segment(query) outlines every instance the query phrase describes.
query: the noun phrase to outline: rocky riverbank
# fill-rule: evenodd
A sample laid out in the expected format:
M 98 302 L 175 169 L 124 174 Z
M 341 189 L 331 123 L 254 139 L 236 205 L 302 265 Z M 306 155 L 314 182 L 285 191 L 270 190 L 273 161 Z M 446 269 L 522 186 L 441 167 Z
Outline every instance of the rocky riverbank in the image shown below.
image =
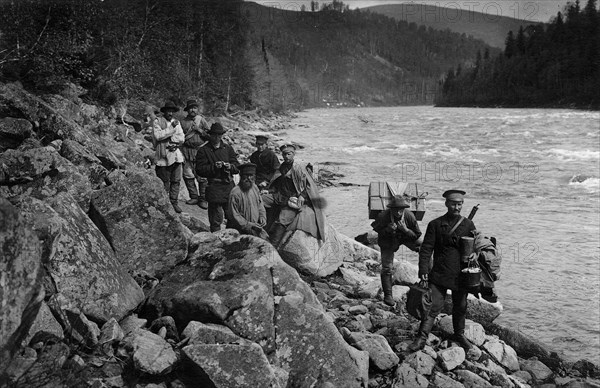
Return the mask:
M 466 335 L 477 347 L 468 356 L 448 339 L 452 330 L 451 317 L 441 315 L 424 351 L 408 354 L 405 347 L 412 341 L 418 322 L 407 314 L 404 307 L 408 286 L 416 281 L 416 268 L 405 262 L 396 263 L 395 310 L 381 303 L 378 253 L 329 228 L 325 245 L 298 231 L 287 236 L 279 253 L 267 242 L 229 230 L 209 234 L 205 211 L 196 206 L 183 205 L 183 214 L 175 214 L 153 169 L 145 168 L 153 150 L 138 125 L 143 104 L 106 110 L 83 102 L 77 88 L 67 87 L 61 95 L 34 96 L 14 84 L 0 84 L 0 298 L 0 386 L 15 387 L 488 387 L 600 387 L 598 368 L 584 360 L 569 364 L 533 339 L 493 324 L 502 306 L 470 298 Z M 226 117 L 212 117 L 229 129 L 227 139 L 244 160 L 252 150 L 254 135 L 268 133 L 273 145 L 280 144 L 289 126 L 288 117 L 240 112 Z M 324 185 L 333 184 L 335 177 L 322 176 Z

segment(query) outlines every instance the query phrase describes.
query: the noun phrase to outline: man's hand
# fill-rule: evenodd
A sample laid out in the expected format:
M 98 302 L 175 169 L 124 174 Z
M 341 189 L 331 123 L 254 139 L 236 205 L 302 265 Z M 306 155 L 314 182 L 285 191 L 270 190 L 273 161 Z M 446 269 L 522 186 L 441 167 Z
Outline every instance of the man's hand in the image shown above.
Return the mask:
M 419 285 L 424 288 L 427 288 L 428 286 L 428 274 L 423 274 L 419 276 L 420 280 Z
M 266 224 L 266 219 L 261 217 L 262 218 L 259 218 L 258 222 L 258 226 L 262 227 L 261 228 L 265 226 Z
M 218 161 L 216 162 L 215 163 L 215 167 L 218 169 L 222 168 L 224 164 L 222 161 Z
M 173 120 L 171 124 L 172 124 L 173 127 L 177 127 L 175 126 L 179 125 L 179 121 L 177 120 Z

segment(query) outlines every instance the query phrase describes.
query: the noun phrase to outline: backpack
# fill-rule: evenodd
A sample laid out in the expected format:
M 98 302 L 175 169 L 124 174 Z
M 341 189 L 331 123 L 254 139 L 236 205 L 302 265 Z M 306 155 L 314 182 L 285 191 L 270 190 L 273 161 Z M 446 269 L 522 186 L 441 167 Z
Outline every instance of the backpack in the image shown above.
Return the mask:
M 474 249 L 478 259 L 478 263 L 481 269 L 481 279 L 480 292 L 485 299 L 493 303 L 497 300 L 494 290 L 494 282 L 500 279 L 502 258 L 496 246 L 496 241 L 495 237 L 485 237 L 480 232 L 474 231 Z M 491 300 L 487 296 L 490 296 Z

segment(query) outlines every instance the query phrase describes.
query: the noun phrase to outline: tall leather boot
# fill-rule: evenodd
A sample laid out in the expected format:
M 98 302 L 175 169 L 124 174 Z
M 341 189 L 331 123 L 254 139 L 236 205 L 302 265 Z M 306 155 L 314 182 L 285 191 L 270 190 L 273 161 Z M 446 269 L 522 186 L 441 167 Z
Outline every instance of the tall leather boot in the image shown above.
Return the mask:
M 185 203 L 189 205 L 194 205 L 198 204 L 198 191 L 196 187 L 196 179 L 194 178 L 183 178 L 184 180 L 185 185 L 188 191 L 190 199 Z
M 428 315 L 423 321 L 422 319 L 419 329 L 418 336 L 408 347 L 408 351 L 415 352 L 424 348 L 429 334 L 434 324 L 435 318 Z
M 271 231 L 269 235 L 271 244 L 278 250 L 286 230 L 285 226 L 277 222 L 272 225 Z
M 202 208 L 203 209 L 208 209 L 208 201 L 207 203 L 205 194 L 208 183 L 206 178 L 198 178 L 199 187 L 198 202 L 198 206 Z
M 393 295 L 392 291 L 393 283 L 392 274 L 388 273 L 383 273 L 383 271 L 380 275 L 381 280 L 382 288 L 384 295 L 383 302 L 387 305 L 392 307 L 396 304 Z
M 454 333 L 451 339 L 460 346 L 467 352 L 472 346 L 468 339 L 464 336 L 465 326 L 465 315 L 457 315 L 458 316 L 452 315 Z

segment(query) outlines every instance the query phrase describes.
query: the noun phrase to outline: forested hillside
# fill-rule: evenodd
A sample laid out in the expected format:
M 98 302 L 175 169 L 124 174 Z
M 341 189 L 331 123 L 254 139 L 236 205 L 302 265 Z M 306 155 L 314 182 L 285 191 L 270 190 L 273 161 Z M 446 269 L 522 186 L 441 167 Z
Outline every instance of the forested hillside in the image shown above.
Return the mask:
M 522 10 L 517 7 L 511 6 L 504 11 L 511 13 L 506 15 L 502 15 L 502 9 L 496 3 L 463 3 L 461 7 L 456 3 L 448 3 L 450 7 L 454 4 L 455 8 L 449 8 L 432 5 L 410 3 L 379 5 L 366 8 L 367 10 L 400 20 L 414 23 L 438 30 L 447 30 L 472 36 L 477 39 L 481 39 L 492 47 L 503 48 L 506 35 L 510 31 L 517 31 L 521 26 L 525 27 L 535 23 L 524 20 L 533 15 L 536 9 L 532 4 L 527 6 Z M 490 14 L 476 12 L 475 9 L 486 9 Z
M 575 107 L 591 109 L 600 109 L 600 10 L 597 9 L 596 0 L 588 0 L 583 10 L 578 1 L 567 6 L 564 13 L 559 13 L 549 25 L 520 28 L 517 33 L 510 32 L 507 37 L 504 52 L 496 56 L 478 54 L 473 65 L 458 67 L 447 73 L 440 97 L 435 104 L 442 106 L 490 106 Z
M 324 104 L 372 105 L 383 104 L 390 105 L 431 103 L 437 91 L 439 77 L 452 67 L 468 58 L 473 58 L 478 50 L 492 49 L 482 42 L 457 33 L 438 31 L 366 11 L 347 9 L 342 2 L 335 1 L 318 12 L 294 12 L 254 5 L 247 8 L 250 20 L 249 51 L 255 54 L 260 51 L 268 71 L 257 78 L 257 88 L 264 94 L 268 91 L 274 103 L 312 106 Z
M 42 0 L 0 1 L 0 80 L 19 81 L 32 91 L 53 92 L 67 81 L 83 86 L 88 92 L 85 97 L 108 104 L 123 100 L 142 99 L 149 101 L 171 99 L 180 104 L 191 95 L 205 98 L 212 110 L 226 110 L 236 105 L 243 108 L 288 109 L 328 105 L 385 105 L 432 103 L 442 75 L 449 69 L 489 48 L 483 42 L 458 34 L 436 31 L 361 10 L 350 11 L 341 1 L 327 4 L 319 11 L 294 12 L 265 7 L 237 0 L 212 1 L 208 0 L 57 0 L 50 2 Z

